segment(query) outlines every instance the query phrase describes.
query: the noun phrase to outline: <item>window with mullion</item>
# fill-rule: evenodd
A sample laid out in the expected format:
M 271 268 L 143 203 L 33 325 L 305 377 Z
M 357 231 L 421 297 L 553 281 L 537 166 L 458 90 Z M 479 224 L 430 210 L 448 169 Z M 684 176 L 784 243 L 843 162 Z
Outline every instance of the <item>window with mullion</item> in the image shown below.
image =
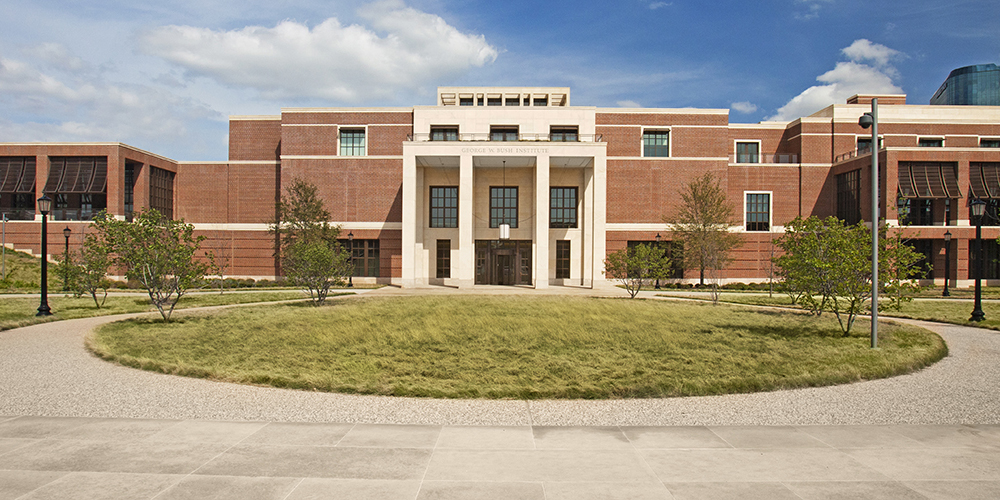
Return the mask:
M 490 132 L 490 140 L 493 141 L 514 142 L 518 141 L 519 128 L 515 126 L 492 126 Z
M 669 131 L 643 131 L 643 157 L 669 157 Z
M 558 240 L 556 243 L 556 279 L 568 279 L 571 277 L 570 268 L 571 242 L 567 240 Z
M 756 142 L 739 142 L 736 146 L 736 154 L 737 156 L 736 163 L 760 163 L 759 154 L 760 144 Z
M 365 129 L 340 129 L 340 156 L 365 156 Z
M 577 228 L 577 187 L 550 187 L 550 228 Z
M 436 278 L 450 278 L 451 276 L 450 270 L 451 270 L 450 256 L 451 250 L 451 240 L 444 239 L 446 240 L 437 240 L 436 257 Z
M 458 141 L 458 127 L 431 127 L 431 141 Z
M 457 186 L 439 186 L 430 188 L 430 227 L 435 228 L 456 228 L 458 216 Z
M 508 224 L 512 228 L 518 228 L 518 187 L 490 187 L 490 228 L 497 228 L 504 223 Z
M 746 231 L 768 231 L 770 224 L 770 194 L 766 193 L 748 193 L 746 196 Z

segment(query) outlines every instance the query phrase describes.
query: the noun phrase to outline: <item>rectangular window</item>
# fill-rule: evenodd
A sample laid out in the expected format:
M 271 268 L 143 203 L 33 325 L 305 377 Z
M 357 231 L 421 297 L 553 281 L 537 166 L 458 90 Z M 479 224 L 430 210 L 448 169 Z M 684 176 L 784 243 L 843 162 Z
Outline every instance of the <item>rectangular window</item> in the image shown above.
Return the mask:
M 518 140 L 518 126 L 491 126 L 490 133 L 490 141 L 500 141 L 513 142 Z
M 432 126 L 431 129 L 430 139 L 433 141 L 455 141 L 459 140 L 458 133 L 458 127 L 436 127 Z
M 861 170 L 855 170 L 837 175 L 837 217 L 849 224 L 855 224 L 861 220 L 861 204 L 860 200 L 861 192 Z
M 669 157 L 669 131 L 663 131 L 647 130 L 643 132 L 643 157 Z
M 365 129 L 340 129 L 340 156 L 365 156 Z
M 556 243 L 556 279 L 570 279 L 570 266 L 571 242 L 566 240 L 558 240 Z
M 474 101 L 473 97 L 460 97 L 460 98 L 459 102 L 460 106 L 474 106 Z
M 943 147 L 944 140 L 940 138 L 918 138 L 918 147 Z
M 488 97 L 487 101 L 487 105 L 490 106 L 502 106 L 502 99 L 499 97 Z
M 985 148 L 1000 148 L 1000 139 L 987 139 L 983 138 L 985 139 L 980 139 L 980 147 Z
M 746 193 L 746 231 L 768 231 L 770 227 L 770 193 Z
M 932 265 L 934 256 L 933 247 L 933 240 L 927 239 L 915 239 L 909 241 L 908 245 L 916 251 L 916 253 L 921 254 L 923 257 L 911 266 L 919 273 L 914 278 L 921 279 L 934 279 L 933 267 Z
M 435 228 L 457 228 L 458 214 L 458 186 L 430 187 L 430 227 Z
M 175 173 L 155 167 L 150 167 L 150 208 L 156 209 L 165 217 L 169 219 L 173 219 L 173 189 Z
M 982 272 L 983 279 L 1000 279 L 1000 245 L 996 240 L 984 238 L 981 240 L 982 248 L 982 254 L 984 258 L 984 266 Z M 978 254 L 976 251 L 976 243 L 974 239 L 969 242 L 969 256 L 970 276 L 975 276 L 978 262 Z
M 437 240 L 436 257 L 436 278 L 450 278 L 451 276 L 450 270 L 451 270 L 450 260 L 451 252 L 451 240 L 443 239 L 445 240 Z
M 520 97 L 518 96 L 507 96 L 505 100 L 505 105 L 508 106 L 520 106 Z
M 563 126 L 559 127 L 550 127 L 550 140 L 554 142 L 574 142 L 578 141 L 578 127 L 572 127 Z
M 535 97 L 533 101 L 533 105 L 536 106 L 547 106 L 548 102 L 547 97 Z
M 927 199 L 908 199 L 900 198 L 897 203 L 897 209 L 899 216 L 899 224 L 904 225 L 928 226 L 933 224 L 933 200 Z
M 497 228 L 504 223 L 508 224 L 512 228 L 518 228 L 518 187 L 490 187 L 490 228 Z
M 131 221 L 134 208 L 134 192 L 135 166 L 132 162 L 126 162 L 124 173 L 124 213 L 126 220 Z
M 354 277 L 379 277 L 380 269 L 379 240 L 354 239 L 353 241 L 349 240 L 339 240 L 340 245 L 349 252 L 354 266 Z
M 736 163 L 760 163 L 760 144 L 756 142 L 736 142 Z
M 577 187 L 550 187 L 550 228 L 577 228 Z

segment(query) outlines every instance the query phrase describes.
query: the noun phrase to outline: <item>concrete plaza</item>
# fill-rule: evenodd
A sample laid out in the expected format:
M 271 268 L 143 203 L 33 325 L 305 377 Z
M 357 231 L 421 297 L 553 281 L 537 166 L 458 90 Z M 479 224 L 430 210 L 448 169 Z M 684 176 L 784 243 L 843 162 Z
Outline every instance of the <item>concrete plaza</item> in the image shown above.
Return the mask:
M 113 317 L 55 322 L 0 333 L 0 499 L 154 499 L 199 498 L 270 499 L 342 498 L 464 499 L 469 498 L 549 499 L 792 498 L 1000 498 L 1000 390 L 998 364 L 1000 333 L 958 326 L 925 324 L 948 341 L 951 355 L 931 367 L 905 376 L 841 386 L 716 397 L 601 401 L 463 401 L 340 395 L 235 385 L 138 371 L 100 361 L 83 349 L 83 338 L 93 327 Z

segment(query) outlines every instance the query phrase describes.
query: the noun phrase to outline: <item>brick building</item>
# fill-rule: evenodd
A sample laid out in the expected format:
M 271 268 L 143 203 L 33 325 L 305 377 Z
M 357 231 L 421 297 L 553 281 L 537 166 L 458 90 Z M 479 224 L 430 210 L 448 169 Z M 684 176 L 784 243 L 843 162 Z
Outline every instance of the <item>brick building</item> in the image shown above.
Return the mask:
M 869 220 L 871 134 L 857 124 L 874 96 L 860 95 L 795 121 L 733 124 L 724 109 L 627 109 L 571 105 L 569 88 L 439 87 L 436 105 L 407 108 L 285 108 L 276 116 L 231 116 L 228 162 L 180 162 L 120 144 L 0 144 L 0 208 L 6 215 L 5 244 L 38 254 L 39 217 L 33 201 L 44 193 L 55 199 L 51 242 L 58 242 L 64 226 L 73 230 L 69 245 L 79 245 L 89 217 L 102 208 L 121 218 L 142 207 L 152 207 L 191 223 L 207 238 L 203 246 L 222 258 L 228 276 L 273 278 L 277 271 L 273 237 L 266 232 L 283 185 L 298 177 L 315 183 L 343 237 L 351 236 L 357 280 L 412 286 L 514 284 L 533 286 L 590 286 L 603 280 L 603 256 L 632 242 L 672 241 L 663 217 L 677 211 L 681 186 L 708 171 L 720 179 L 742 221 L 732 228 L 744 241 L 721 278 L 728 281 L 762 281 L 768 279 L 774 242 L 787 222 L 799 216 L 838 216 L 850 221 Z M 950 233 L 951 279 L 968 286 L 969 241 L 976 229 L 970 225 L 968 202 L 975 198 L 986 200 L 995 215 L 1000 198 L 1000 107 L 907 105 L 903 95 L 879 96 L 881 212 L 891 225 L 905 225 L 905 233 L 934 266 L 930 279 L 943 283 L 945 232 Z M 997 219 L 987 219 L 987 278 L 1000 279 Z M 676 279 L 697 281 L 698 271 L 677 269 Z

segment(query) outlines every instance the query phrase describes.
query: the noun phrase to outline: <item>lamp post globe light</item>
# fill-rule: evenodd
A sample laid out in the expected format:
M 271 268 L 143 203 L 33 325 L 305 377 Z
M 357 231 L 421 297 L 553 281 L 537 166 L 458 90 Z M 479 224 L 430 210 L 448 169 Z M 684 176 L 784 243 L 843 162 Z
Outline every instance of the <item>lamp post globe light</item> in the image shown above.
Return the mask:
M 983 271 L 983 263 L 981 234 L 982 220 L 984 215 L 986 203 L 978 199 L 970 202 L 970 207 L 971 217 L 974 219 L 976 227 L 975 252 L 976 259 L 975 282 L 975 291 L 974 308 L 969 321 L 979 322 L 985 319 L 985 314 L 982 309 L 981 298 L 981 282 Z
M 871 295 L 871 349 L 877 348 L 878 330 L 878 299 L 879 277 L 878 269 L 879 223 L 879 172 L 878 157 L 880 148 L 878 138 L 878 98 L 871 98 L 871 112 L 863 114 L 859 119 L 859 125 L 864 129 L 872 128 L 871 165 L 871 229 L 872 233 L 871 254 L 872 290 Z
M 948 231 L 943 235 L 945 250 L 945 262 L 944 285 L 942 296 L 947 297 L 951 295 L 948 288 L 950 275 L 950 243 L 952 235 L 951 235 L 950 231 Z
M 69 273 L 69 241 L 72 231 L 68 226 L 63 230 L 63 234 L 65 239 L 65 248 L 63 265 L 64 269 L 64 282 L 63 291 L 68 291 L 69 289 L 68 285 Z
M 353 232 L 349 232 L 348 238 L 349 244 L 349 256 L 350 270 L 348 288 L 353 287 L 353 283 L 352 279 L 355 269 L 353 263 L 353 239 L 354 237 Z
M 36 316 L 47 316 L 52 314 L 51 310 L 47 302 L 47 217 L 52 207 L 52 199 L 43 193 L 43 196 L 37 200 L 37 206 L 38 210 L 42 216 L 41 233 L 41 279 L 40 286 L 41 290 L 40 297 L 40 304 L 38 308 Z

